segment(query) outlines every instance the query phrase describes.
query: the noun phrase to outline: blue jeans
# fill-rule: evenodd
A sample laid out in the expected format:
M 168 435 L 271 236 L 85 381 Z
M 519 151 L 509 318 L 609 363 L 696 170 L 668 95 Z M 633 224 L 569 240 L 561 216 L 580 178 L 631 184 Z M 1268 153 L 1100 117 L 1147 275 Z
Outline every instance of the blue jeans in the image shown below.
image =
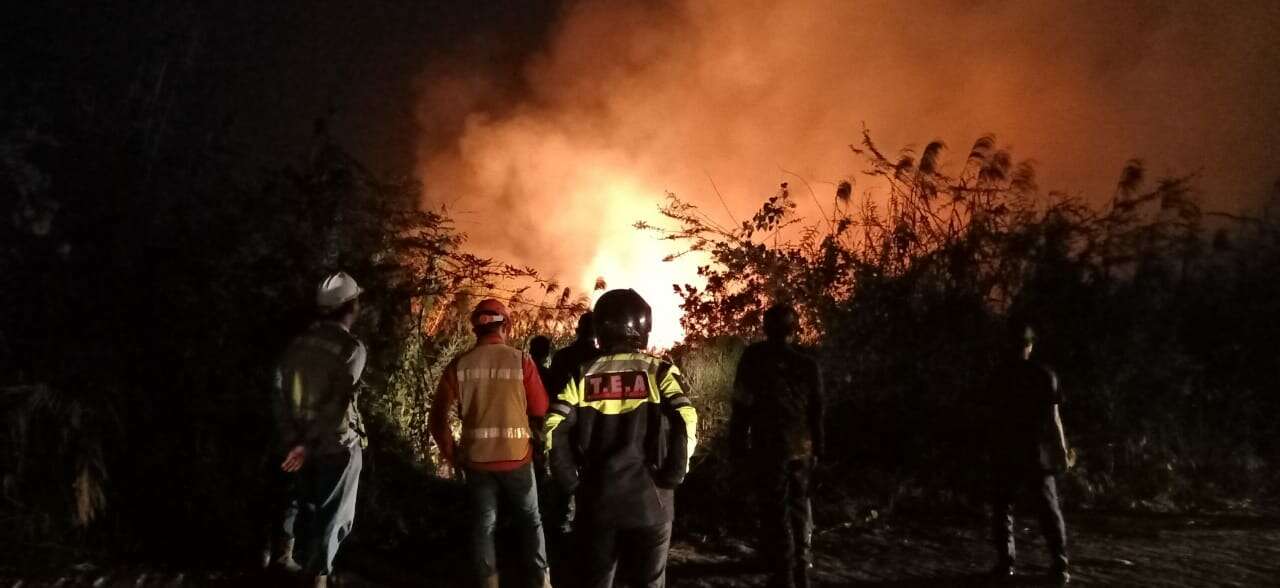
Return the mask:
M 340 544 L 350 532 L 354 519 L 359 477 L 362 466 L 362 449 L 357 442 L 350 447 L 343 449 L 340 453 L 309 456 L 299 475 L 299 517 L 294 530 L 305 554 L 304 570 L 309 574 L 327 575 L 332 572 L 332 565 Z
M 530 463 L 511 471 L 497 472 L 469 469 L 465 474 L 471 508 L 472 542 L 475 571 L 480 578 L 486 578 L 497 573 L 495 538 L 499 500 L 505 501 L 513 510 L 512 515 L 521 535 L 520 543 L 525 566 L 529 573 L 529 586 L 541 586 L 547 567 L 545 543 L 539 511 L 534 471 Z

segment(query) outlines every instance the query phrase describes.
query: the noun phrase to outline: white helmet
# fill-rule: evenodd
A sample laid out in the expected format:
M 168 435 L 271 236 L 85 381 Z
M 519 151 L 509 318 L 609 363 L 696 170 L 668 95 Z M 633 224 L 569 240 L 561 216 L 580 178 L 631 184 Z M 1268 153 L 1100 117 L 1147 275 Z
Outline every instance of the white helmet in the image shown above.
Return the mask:
M 316 292 L 316 304 L 322 310 L 332 310 L 358 297 L 363 291 L 352 277 L 346 273 L 340 271 L 329 275 L 321 282 Z

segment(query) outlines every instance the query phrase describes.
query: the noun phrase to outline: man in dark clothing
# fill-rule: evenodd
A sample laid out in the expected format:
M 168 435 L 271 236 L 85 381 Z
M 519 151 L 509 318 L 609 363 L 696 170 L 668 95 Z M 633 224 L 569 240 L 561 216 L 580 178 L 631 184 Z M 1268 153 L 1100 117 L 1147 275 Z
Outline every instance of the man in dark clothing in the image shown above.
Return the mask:
M 749 464 L 763 491 L 760 501 L 763 521 L 759 548 L 772 573 L 770 586 L 791 588 L 809 586 L 808 570 L 811 564 L 812 521 L 810 495 L 812 469 L 818 457 L 822 455 L 824 442 L 822 378 L 816 361 L 795 349 L 790 340 L 799 322 L 795 310 L 787 305 L 775 305 L 766 311 L 764 319 L 765 341 L 753 344 L 746 349 L 738 365 L 730 427 L 730 444 L 736 464 Z
M 580 366 L 597 358 L 600 354 L 595 341 L 592 323 L 592 312 L 586 312 L 579 319 L 575 332 L 576 338 L 570 345 L 558 351 L 552 356 L 547 378 L 549 395 L 553 398 L 558 395 L 577 372 Z M 548 505 L 546 515 L 547 528 L 552 535 L 551 541 L 554 545 L 552 559 L 557 559 L 567 538 L 572 531 L 574 515 L 574 500 L 572 496 L 563 492 L 553 484 L 548 494 Z
M 1030 359 L 1035 339 L 1034 329 L 1022 323 L 1015 323 L 1009 334 L 1010 360 L 997 369 L 989 386 L 989 418 L 986 429 L 989 433 L 993 541 L 999 555 L 993 574 L 1002 577 L 1014 575 L 1015 549 L 1013 505 L 1021 496 L 1029 497 L 1037 513 L 1051 558 L 1052 574 L 1061 585 L 1069 582 L 1065 526 L 1059 504 L 1054 474 L 1065 472 L 1070 465 L 1058 407 L 1064 401 L 1053 370 Z
M 575 333 L 575 340 L 568 346 L 556 352 L 552 357 L 549 370 L 548 391 L 554 395 L 559 393 L 572 377 L 580 365 L 594 359 L 600 355 L 593 332 L 592 313 L 588 312 L 580 316 Z
M 533 433 L 534 453 L 533 461 L 539 487 L 539 495 L 545 503 L 547 498 L 546 485 L 546 470 L 544 442 L 541 435 L 543 422 L 541 418 L 530 418 L 530 428 Z M 548 337 L 540 335 L 532 338 L 528 345 L 530 356 L 538 372 L 540 380 L 545 385 L 551 382 L 550 370 L 547 365 L 547 360 L 550 355 L 552 346 L 551 341 Z M 557 392 L 553 388 L 546 388 L 549 397 Z
M 532 432 L 533 460 L 539 503 L 539 508 L 543 518 L 545 541 L 551 581 L 563 584 L 564 569 L 562 565 L 567 548 L 563 539 L 568 530 L 562 528 L 566 525 L 569 497 L 561 494 L 551 482 L 546 456 L 543 434 L 544 418 L 531 417 L 529 426 Z M 546 388 L 548 397 L 552 397 L 559 391 L 549 387 L 551 376 L 547 361 L 551 353 L 552 343 L 548 337 L 540 335 L 531 338 L 528 345 L 529 353 Z
M 601 296 L 594 309 L 594 330 L 605 354 L 581 366 L 549 407 L 546 425 L 553 479 L 571 493 L 576 490 L 578 513 L 574 531 L 581 540 L 572 563 L 585 588 L 610 588 L 616 576 L 630 588 L 661 588 L 665 586 L 667 557 L 674 515 L 674 489 L 683 481 L 696 442 L 697 416 L 677 366 L 644 352 L 652 322 L 650 306 L 633 290 L 613 290 Z
M 548 337 L 540 335 L 532 338 L 529 343 L 529 352 L 531 357 L 536 365 L 540 377 L 544 383 L 550 383 L 550 371 L 547 365 L 547 361 L 551 353 L 552 343 Z

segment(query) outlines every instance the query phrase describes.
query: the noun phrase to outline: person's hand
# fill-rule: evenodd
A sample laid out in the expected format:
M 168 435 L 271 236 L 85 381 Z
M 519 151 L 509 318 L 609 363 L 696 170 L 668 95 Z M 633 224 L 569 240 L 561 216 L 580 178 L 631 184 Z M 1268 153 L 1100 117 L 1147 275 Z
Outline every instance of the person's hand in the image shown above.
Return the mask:
M 290 450 L 281 466 L 282 470 L 290 473 L 298 471 L 302 467 L 306 460 L 307 452 L 305 445 L 297 445 Z
M 1066 468 L 1069 470 L 1075 466 L 1077 462 L 1077 455 L 1076 450 L 1073 448 L 1068 450 L 1066 457 Z

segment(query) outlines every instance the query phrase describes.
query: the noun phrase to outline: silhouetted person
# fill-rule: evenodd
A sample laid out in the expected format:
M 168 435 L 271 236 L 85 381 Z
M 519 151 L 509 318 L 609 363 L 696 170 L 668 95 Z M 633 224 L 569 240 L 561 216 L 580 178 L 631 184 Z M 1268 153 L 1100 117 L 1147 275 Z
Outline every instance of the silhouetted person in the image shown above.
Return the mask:
M 594 330 L 605 354 L 581 366 L 548 409 L 546 428 L 554 481 L 570 492 L 576 491 L 579 509 L 574 532 L 581 539 L 570 563 L 586 588 L 610 588 L 616 575 L 620 584 L 633 588 L 662 588 L 665 584 L 667 559 L 674 515 L 674 489 L 684 480 L 696 442 L 697 416 L 677 366 L 644 352 L 653 320 L 650 306 L 634 290 L 612 290 L 602 295 L 595 305 Z
M 597 358 L 600 354 L 594 335 L 591 311 L 580 316 L 576 328 L 574 341 L 568 346 L 558 351 L 553 355 L 549 370 L 548 383 L 548 393 L 554 399 L 575 375 L 581 366 Z M 574 505 L 573 496 L 561 492 L 554 484 L 549 495 L 547 513 L 547 527 L 553 535 L 559 535 L 552 541 L 559 547 L 563 547 L 566 542 L 562 540 L 571 533 L 574 516 Z M 559 554 L 553 553 L 553 559 Z
M 596 344 L 593 332 L 593 321 L 591 312 L 587 312 L 580 317 L 575 331 L 575 340 L 568 346 L 556 352 L 552 357 L 549 371 L 550 375 L 548 390 L 553 396 L 559 393 L 577 370 L 579 366 L 599 356 L 600 352 Z
M 551 353 L 552 343 L 548 337 L 540 335 L 532 338 L 529 343 L 529 352 L 538 370 L 540 376 L 543 382 L 550 382 L 550 371 L 547 363 Z
M 1031 360 L 1035 339 L 1035 331 L 1024 323 L 1013 323 L 1008 334 L 1008 358 L 995 372 L 989 386 L 989 422 L 985 425 L 989 435 L 993 541 L 999 555 L 993 575 L 1004 577 L 1014 575 L 1015 547 L 1013 505 L 1020 497 L 1029 499 L 1035 510 L 1050 553 L 1052 574 L 1062 585 L 1069 581 L 1065 526 L 1060 509 L 1054 474 L 1064 472 L 1068 466 L 1067 450 L 1058 408 L 1063 401 L 1054 372 L 1047 367 Z
M 529 343 L 529 353 L 538 371 L 540 380 L 544 384 L 550 382 L 550 371 L 547 365 L 547 361 L 551 351 L 551 341 L 548 337 L 539 335 L 532 338 Z M 542 431 L 543 419 L 536 417 L 530 417 L 530 427 L 533 432 L 535 471 L 538 475 L 540 496 L 543 496 L 546 469 L 543 440 L 541 435 Z M 547 389 L 548 396 L 554 395 L 553 389 Z
M 768 309 L 764 317 L 765 341 L 751 344 L 741 357 L 736 373 L 730 431 L 730 443 L 736 467 L 745 468 L 758 480 L 762 525 L 758 549 L 772 573 L 770 587 L 809 587 L 808 570 L 811 564 L 812 519 L 810 497 L 812 470 L 824 447 L 822 377 L 816 362 L 796 349 L 790 341 L 798 325 L 798 318 L 792 306 L 778 304 Z
M 560 516 L 551 516 L 564 508 L 559 505 L 563 501 L 550 483 L 550 476 L 547 467 L 543 434 L 544 418 L 530 417 L 530 429 L 533 435 L 533 461 L 538 489 L 539 505 L 543 516 L 544 532 L 548 546 L 548 560 L 552 571 L 558 566 L 554 558 L 560 554 L 552 552 L 559 550 L 558 536 L 558 527 L 553 526 L 552 522 L 559 523 Z M 545 384 L 550 382 L 550 372 L 547 364 L 552 348 L 551 340 L 545 336 L 540 335 L 531 338 L 528 345 L 529 353 L 537 369 L 541 381 Z M 556 393 L 551 389 L 546 390 L 549 397 Z M 558 576 L 560 572 L 553 571 L 552 574 Z
M 359 476 L 362 468 L 362 434 L 356 400 L 358 386 L 367 358 L 366 347 L 349 331 L 359 314 L 361 289 L 348 274 L 337 272 L 327 277 L 317 289 L 316 302 L 322 318 L 289 344 L 275 371 L 273 405 L 279 438 L 287 453 L 280 467 L 283 472 L 296 475 L 296 491 L 293 496 L 297 517 L 295 528 L 303 557 L 301 569 L 315 586 L 325 586 L 340 544 L 349 533 L 354 521 Z M 289 568 L 282 552 L 280 561 Z M 281 547 L 292 547 L 291 541 Z

